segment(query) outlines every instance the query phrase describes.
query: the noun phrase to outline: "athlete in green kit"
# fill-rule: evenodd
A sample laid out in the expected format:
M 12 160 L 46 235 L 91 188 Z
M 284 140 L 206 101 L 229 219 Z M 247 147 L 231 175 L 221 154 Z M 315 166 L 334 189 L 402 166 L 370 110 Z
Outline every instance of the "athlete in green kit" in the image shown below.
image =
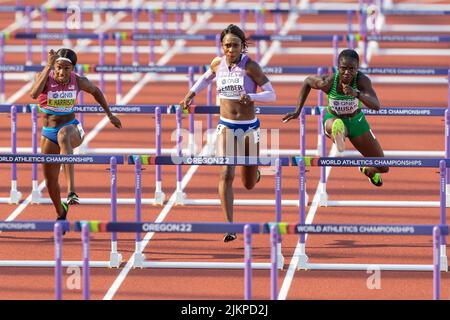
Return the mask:
M 338 61 L 338 69 L 336 73 L 319 76 L 311 76 L 307 77 L 299 95 L 297 108 L 294 112 L 286 114 L 283 118 L 283 122 L 298 118 L 311 89 L 323 90 L 328 96 L 328 106 L 324 118 L 323 123 L 325 130 L 325 134 L 333 140 L 339 152 L 343 152 L 345 148 L 345 140 L 347 136 L 355 148 L 365 157 L 384 157 L 383 151 L 378 141 L 375 137 L 361 109 L 362 105 L 374 110 L 380 110 L 380 105 L 377 96 L 372 86 L 370 79 L 364 74 L 358 71 L 359 57 L 356 51 L 349 49 L 345 49 L 339 54 Z M 381 173 L 385 173 L 389 171 L 389 167 L 360 167 L 359 170 L 368 177 L 372 184 L 376 186 L 382 186 L 382 182 Z

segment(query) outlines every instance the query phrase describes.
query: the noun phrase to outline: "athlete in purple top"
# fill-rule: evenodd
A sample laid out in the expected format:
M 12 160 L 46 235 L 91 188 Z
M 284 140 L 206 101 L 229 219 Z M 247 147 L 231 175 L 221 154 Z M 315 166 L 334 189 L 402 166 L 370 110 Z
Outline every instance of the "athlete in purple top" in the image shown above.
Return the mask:
M 255 115 L 255 102 L 273 102 L 277 98 L 269 80 L 262 71 L 259 65 L 245 54 L 248 46 L 244 32 L 236 25 L 231 24 L 221 32 L 221 40 L 224 56 L 213 58 L 209 70 L 200 77 L 180 103 L 184 109 L 191 105 L 193 97 L 216 79 L 217 94 L 220 101 L 220 119 L 217 127 L 216 156 L 248 156 L 257 157 L 259 153 L 259 130 L 260 124 L 258 119 Z M 221 206 L 228 222 L 233 222 L 233 206 L 234 196 L 232 186 L 235 174 L 235 166 L 223 166 L 221 172 L 218 191 L 221 202 Z M 242 166 L 241 173 L 241 179 L 246 189 L 252 189 L 259 180 L 260 174 L 257 166 Z M 228 242 L 236 239 L 236 233 L 226 233 L 223 242 Z M 257 86 L 261 87 L 262 91 L 256 94 Z
M 41 144 L 41 153 L 46 154 L 73 154 L 73 149 L 77 147 L 82 143 L 84 136 L 84 130 L 75 117 L 73 109 L 79 91 L 82 90 L 91 94 L 102 107 L 108 116 L 111 123 L 117 128 L 121 128 L 121 121 L 111 113 L 103 93 L 86 78 L 76 74 L 74 70 L 77 60 L 76 52 L 69 49 L 60 49 L 56 52 L 51 49 L 48 54 L 47 63 L 43 71 L 37 74 L 30 94 L 33 99 L 38 99 L 40 110 L 43 114 L 43 122 Z M 58 181 L 61 164 L 43 164 L 44 175 L 48 191 L 56 210 L 58 220 L 66 220 L 69 205 L 79 204 L 79 200 L 75 190 L 73 164 L 64 164 L 64 170 L 67 182 L 68 191 L 67 202 L 61 202 L 60 189 Z

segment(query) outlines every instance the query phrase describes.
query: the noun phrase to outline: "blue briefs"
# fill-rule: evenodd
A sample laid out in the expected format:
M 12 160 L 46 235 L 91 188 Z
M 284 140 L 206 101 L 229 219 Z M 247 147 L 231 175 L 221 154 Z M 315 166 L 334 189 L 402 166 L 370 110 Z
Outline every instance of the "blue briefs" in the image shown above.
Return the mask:
M 218 124 L 216 134 L 220 135 L 224 128 L 227 128 L 233 130 L 236 136 L 244 134 L 253 133 L 255 138 L 255 142 L 258 143 L 259 141 L 259 136 L 260 122 L 258 118 L 254 118 L 253 120 L 231 120 L 221 117 Z
M 41 134 L 48 139 L 58 145 L 58 141 L 57 136 L 60 129 L 68 125 L 75 124 L 77 127 L 80 134 L 80 137 L 83 138 L 84 136 L 84 131 L 81 125 L 77 119 L 73 119 L 73 120 L 58 127 L 52 128 L 43 126 L 42 129 Z

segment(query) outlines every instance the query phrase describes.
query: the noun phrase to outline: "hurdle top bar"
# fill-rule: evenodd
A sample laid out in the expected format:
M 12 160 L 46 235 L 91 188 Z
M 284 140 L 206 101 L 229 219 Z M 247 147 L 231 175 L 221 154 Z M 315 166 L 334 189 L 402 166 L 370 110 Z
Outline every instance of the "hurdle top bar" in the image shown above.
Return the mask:
M 163 223 L 151 222 L 113 222 L 91 221 L 75 221 L 73 228 L 74 231 L 81 231 L 84 225 L 88 225 L 90 232 L 146 232 L 169 233 L 221 233 L 228 232 L 243 233 L 245 225 L 250 225 L 252 233 L 270 233 L 271 226 L 275 226 L 278 234 L 347 234 L 370 235 L 432 235 L 435 225 L 421 225 L 383 224 L 379 225 L 361 224 L 296 224 L 283 222 L 279 223 L 202 223 L 180 222 L 167 222 Z M 448 235 L 448 225 L 438 225 L 442 235 Z
M 289 166 L 290 160 L 288 157 L 278 157 L 280 158 L 270 157 L 244 157 L 240 156 L 228 157 L 215 157 L 193 156 L 162 156 L 140 155 L 128 155 L 128 164 L 135 164 L 138 158 L 143 165 L 205 165 L 212 166 L 225 165 L 223 166 L 232 165 L 245 165 L 272 166 L 276 164 L 277 159 L 279 160 L 279 166 Z
M 153 232 L 176 233 L 224 233 L 229 232 L 240 233 L 244 233 L 244 228 L 247 223 L 202 223 L 180 222 L 166 222 L 162 223 L 148 222 L 136 223 L 138 222 L 113 222 L 91 221 L 76 221 L 74 224 L 74 231 L 81 231 L 83 226 L 87 224 L 89 227 L 90 232 Z M 254 223 L 248 223 L 253 233 L 261 233 L 261 225 Z
M 47 154 L 0 154 L 0 163 L 49 163 L 72 164 L 110 164 L 111 158 L 115 158 L 118 164 L 124 164 L 124 157 L 120 155 L 77 155 Z
M 287 14 L 292 13 L 317 15 L 318 14 L 324 14 L 336 15 L 361 12 L 362 8 L 358 7 L 342 9 L 336 8 L 316 8 L 312 5 L 300 8 L 293 7 L 285 8 L 274 6 L 261 6 L 257 8 L 251 7 L 244 7 L 230 6 L 223 8 L 206 8 L 200 5 L 179 6 L 175 5 L 161 5 L 149 4 L 138 7 L 128 6 L 113 6 L 109 5 L 83 6 L 83 12 L 89 13 L 100 12 L 123 12 L 128 13 L 136 11 L 141 12 L 179 13 L 211 13 L 234 14 L 244 12 L 251 12 Z M 450 10 L 424 9 L 420 10 L 388 8 L 380 8 L 380 12 L 385 15 L 450 15 Z M 66 12 L 70 7 L 63 5 L 50 6 L 46 5 L 42 6 L 24 5 L 7 5 L 5 6 L 0 6 L 0 12 L 11 12 L 31 10 L 40 10 L 42 8 L 49 12 Z
M 78 66 L 82 67 L 85 72 L 110 73 L 153 73 L 176 74 L 186 74 L 191 71 L 195 73 L 203 72 L 210 67 L 207 65 L 170 65 L 162 66 L 140 65 L 99 65 L 79 64 Z M 373 75 L 406 75 L 435 76 L 437 75 L 448 76 L 449 68 L 407 67 L 369 67 L 358 69 L 363 73 Z M 336 71 L 334 67 L 326 66 L 266 66 L 262 67 L 263 72 L 267 74 L 315 74 L 320 67 L 323 70 Z M 41 65 L 0 64 L 0 72 L 37 72 L 42 71 L 44 67 Z
M 374 110 L 362 107 L 361 111 L 366 115 L 401 116 L 445 116 L 446 107 L 385 107 L 379 110 Z M 162 113 L 174 114 L 179 105 L 138 105 L 130 104 L 128 105 L 109 105 L 110 109 L 113 113 L 136 114 L 153 114 L 158 107 Z M 264 106 L 255 106 L 255 114 L 260 115 L 283 115 L 296 110 L 295 106 Z M 181 111 L 186 114 L 192 113 L 197 114 L 220 114 L 220 107 L 216 105 L 193 105 Z M 0 104 L 0 113 L 7 113 L 11 112 L 11 107 L 15 105 L 19 113 L 30 113 L 33 106 L 38 107 L 38 112 L 40 112 L 39 106 L 36 104 L 20 105 L 22 104 Z M 74 112 L 81 113 L 104 113 L 103 109 L 100 105 L 88 104 L 78 104 L 73 107 Z M 327 106 L 303 106 L 306 115 L 316 115 L 320 114 L 322 109 L 327 108 Z
M 52 221 L 0 221 L 0 232 L 28 232 L 33 231 L 31 232 L 48 231 L 53 231 L 56 223 L 59 223 L 61 226 L 63 231 L 70 231 L 70 223 L 67 221 L 56 221 L 58 222 Z
M 334 158 L 332 157 L 306 157 L 296 156 L 292 158 L 292 166 L 298 166 L 301 159 L 303 160 L 306 166 L 324 166 L 347 167 L 357 167 L 361 166 L 378 167 L 382 166 L 393 167 L 422 167 L 433 168 L 440 167 L 440 162 L 444 160 L 446 168 L 450 167 L 450 159 L 434 158 L 381 158 L 369 157 L 365 158 L 345 157 Z

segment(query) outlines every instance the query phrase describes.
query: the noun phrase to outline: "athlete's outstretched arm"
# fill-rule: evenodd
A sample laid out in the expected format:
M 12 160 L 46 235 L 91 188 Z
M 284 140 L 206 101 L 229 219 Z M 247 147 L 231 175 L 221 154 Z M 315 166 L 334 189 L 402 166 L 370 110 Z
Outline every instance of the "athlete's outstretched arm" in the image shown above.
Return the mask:
M 217 57 L 212 60 L 210 67 L 195 83 L 190 89 L 183 99 L 180 103 L 181 107 L 184 109 L 188 107 L 192 104 L 192 101 L 196 94 L 200 92 L 210 84 L 215 78 L 216 67 L 220 64 L 221 58 Z
M 77 76 L 77 81 L 79 89 L 91 94 L 104 110 L 108 117 L 111 123 L 117 128 L 121 128 L 122 126 L 120 120 L 115 116 L 114 116 L 110 110 L 106 100 L 102 91 L 85 77 Z
M 283 122 L 287 122 L 293 119 L 298 118 L 310 92 L 312 88 L 313 89 L 321 90 L 327 92 L 331 84 L 330 78 L 331 79 L 333 78 L 328 75 L 322 76 L 308 76 L 305 80 L 299 94 L 296 111 L 288 113 L 282 118 Z

